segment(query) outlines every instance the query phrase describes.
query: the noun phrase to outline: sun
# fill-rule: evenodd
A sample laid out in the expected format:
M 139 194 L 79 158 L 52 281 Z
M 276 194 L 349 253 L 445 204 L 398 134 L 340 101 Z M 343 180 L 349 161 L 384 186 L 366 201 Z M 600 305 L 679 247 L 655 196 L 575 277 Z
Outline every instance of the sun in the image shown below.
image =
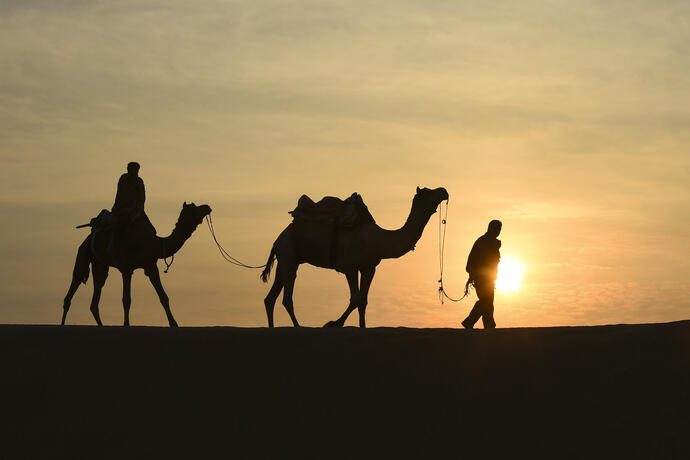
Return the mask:
M 522 282 L 523 268 L 522 264 L 516 259 L 509 257 L 503 257 L 499 263 L 496 284 L 497 289 L 504 292 L 511 292 L 519 290 Z

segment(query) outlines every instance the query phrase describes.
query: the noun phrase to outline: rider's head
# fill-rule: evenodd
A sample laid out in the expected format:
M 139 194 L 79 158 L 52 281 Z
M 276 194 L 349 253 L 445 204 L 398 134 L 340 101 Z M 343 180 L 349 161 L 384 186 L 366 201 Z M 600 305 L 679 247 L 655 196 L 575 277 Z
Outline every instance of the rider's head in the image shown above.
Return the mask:
M 502 223 L 498 220 L 492 220 L 489 224 L 488 226 L 487 233 L 489 236 L 496 237 L 500 234 L 502 227 Z
M 135 162 L 129 162 L 127 165 L 127 171 L 130 175 L 135 176 L 137 176 L 139 171 L 140 167 L 139 163 Z

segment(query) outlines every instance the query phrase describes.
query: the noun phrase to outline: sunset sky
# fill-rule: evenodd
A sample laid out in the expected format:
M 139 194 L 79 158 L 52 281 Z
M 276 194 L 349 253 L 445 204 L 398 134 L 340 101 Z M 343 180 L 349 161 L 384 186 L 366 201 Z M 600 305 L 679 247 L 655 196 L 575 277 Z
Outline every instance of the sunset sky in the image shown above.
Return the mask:
M 499 327 L 655 322 L 690 319 L 690 3 L 683 1 L 523 1 L 519 2 L 399 1 L 156 1 L 2 0 L 0 14 L 0 323 L 58 323 L 78 246 L 88 231 L 73 229 L 113 203 L 117 181 L 128 161 L 139 161 L 147 190 L 147 212 L 161 235 L 170 233 L 184 201 L 210 204 L 218 238 L 234 256 L 250 264 L 263 264 L 301 194 L 345 197 L 359 191 L 380 226 L 397 229 L 407 218 L 416 187 L 445 187 L 450 195 L 444 281 L 450 295 L 460 295 L 466 276 L 464 269 L 468 251 L 491 219 L 503 220 L 502 255 L 520 261 L 525 271 L 520 291 L 496 293 L 496 320 Z M 259 272 L 230 266 L 221 259 L 205 226 L 200 226 L 162 279 L 179 325 L 266 326 L 263 298 L 270 286 L 259 282 Z M 368 326 L 458 327 L 477 297 L 441 305 L 436 294 L 439 275 L 438 216 L 434 215 L 413 253 L 381 262 L 369 296 Z M 316 327 L 339 316 L 347 304 L 349 290 L 342 274 L 302 265 L 295 288 L 295 311 L 302 324 Z M 168 325 L 154 291 L 142 271 L 135 273 L 131 317 L 134 325 Z M 121 276 L 112 268 L 100 304 L 105 324 L 122 324 Z M 95 324 L 88 310 L 92 289 L 91 281 L 76 294 L 67 322 L 71 324 Z M 281 305 L 276 306 L 276 325 L 292 324 Z

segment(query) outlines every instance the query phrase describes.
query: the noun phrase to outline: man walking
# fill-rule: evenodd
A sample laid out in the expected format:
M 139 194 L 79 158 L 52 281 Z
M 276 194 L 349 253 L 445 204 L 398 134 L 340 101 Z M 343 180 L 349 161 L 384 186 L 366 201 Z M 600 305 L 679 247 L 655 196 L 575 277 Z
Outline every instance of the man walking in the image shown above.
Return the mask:
M 485 329 L 497 327 L 493 317 L 494 309 L 494 292 L 500 254 L 501 241 L 497 239 L 502 229 L 502 222 L 493 219 L 488 226 L 487 232 L 476 240 L 469 255 L 466 270 L 469 274 L 468 283 L 474 286 L 478 299 L 467 318 L 461 323 L 465 328 L 472 329 L 481 316 Z

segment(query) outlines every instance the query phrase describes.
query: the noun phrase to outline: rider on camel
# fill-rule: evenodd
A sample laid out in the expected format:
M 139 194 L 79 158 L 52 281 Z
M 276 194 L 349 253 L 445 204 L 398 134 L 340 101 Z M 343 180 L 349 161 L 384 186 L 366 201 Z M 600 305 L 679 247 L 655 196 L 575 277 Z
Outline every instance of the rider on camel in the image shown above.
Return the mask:
M 136 228 L 144 233 L 156 235 L 156 230 L 150 221 L 144 210 L 145 196 L 145 189 L 144 182 L 138 174 L 140 166 L 137 162 L 130 162 L 127 166 L 127 172 L 122 174 L 118 182 L 115 202 L 111 211 L 117 222 L 116 226 L 119 230 L 123 231 L 130 228 L 133 224 L 138 223 Z

